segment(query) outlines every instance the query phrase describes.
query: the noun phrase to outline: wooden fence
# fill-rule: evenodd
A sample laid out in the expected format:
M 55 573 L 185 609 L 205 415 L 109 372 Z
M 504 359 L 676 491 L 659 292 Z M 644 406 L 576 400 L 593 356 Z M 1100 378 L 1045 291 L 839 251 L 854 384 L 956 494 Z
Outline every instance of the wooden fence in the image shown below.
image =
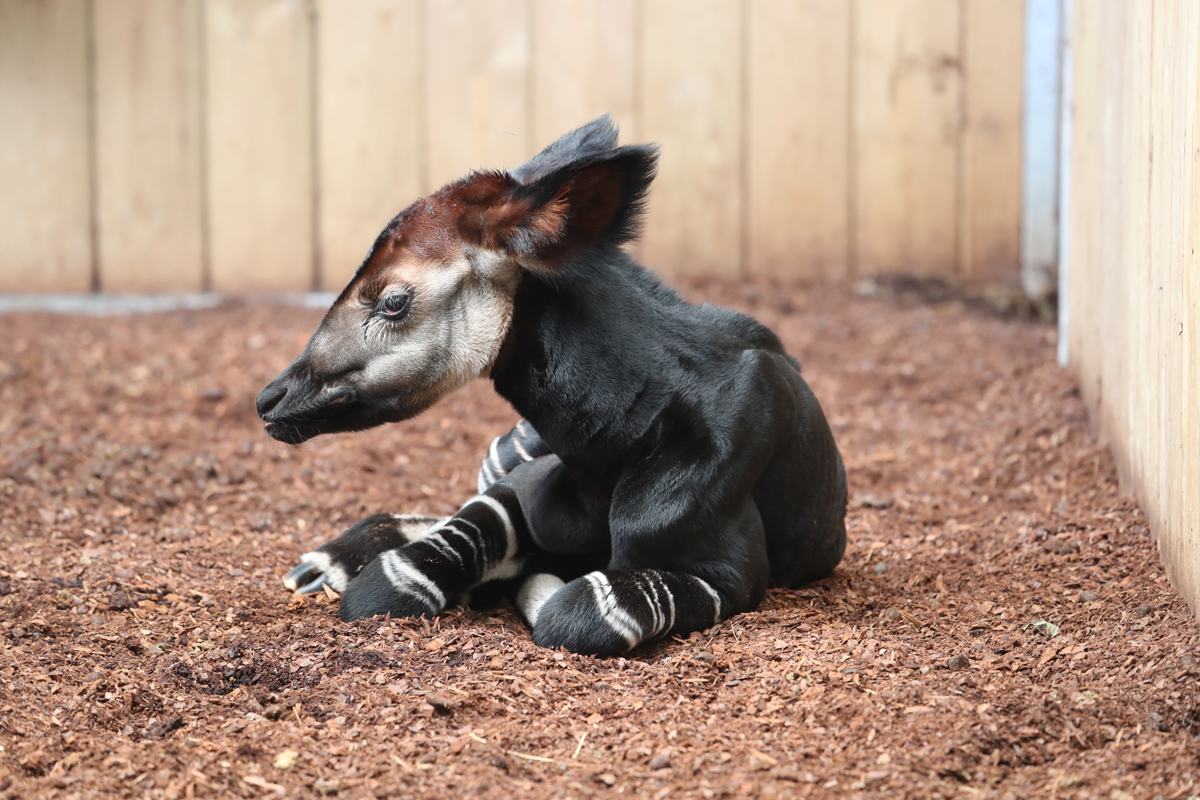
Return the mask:
M 831 276 L 900 271 L 978 279 L 1017 278 L 1023 2 L 990 0 L 0 0 L 0 291 L 300 290 L 341 286 L 386 220 L 412 200 L 473 167 L 513 167 L 558 135 L 604 111 L 612 111 L 627 141 L 657 140 L 664 150 L 641 256 L 665 272 Z
M 1200 167 L 1198 55 L 1200 51 L 1200 0 L 1075 0 L 1071 27 L 1071 80 L 1067 272 L 1069 302 L 1066 306 L 1069 354 L 1097 424 L 1119 463 L 1124 480 L 1137 494 L 1154 530 L 1169 578 L 1195 611 L 1200 609 L 1200 271 Z

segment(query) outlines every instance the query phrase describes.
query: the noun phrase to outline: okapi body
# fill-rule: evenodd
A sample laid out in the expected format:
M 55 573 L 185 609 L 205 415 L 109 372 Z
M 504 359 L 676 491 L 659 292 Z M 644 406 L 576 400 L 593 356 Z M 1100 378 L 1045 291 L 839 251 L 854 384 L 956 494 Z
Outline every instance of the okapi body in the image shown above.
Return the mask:
M 447 519 L 382 514 L 367 518 L 310 554 L 285 579 L 290 588 L 313 592 L 326 582 L 340 591 L 343 620 L 388 613 L 397 616 L 433 615 L 468 596 L 511 597 L 540 645 L 596 654 L 620 654 L 651 638 L 702 629 L 759 604 L 769 586 L 795 586 L 829 575 L 845 550 L 846 479 L 842 459 L 818 402 L 775 334 L 745 314 L 684 301 L 620 248 L 635 235 L 657 158 L 653 146 L 616 146 L 616 130 L 606 116 L 568 134 L 512 173 L 475 173 L 412 205 L 389 223 L 298 359 L 260 394 L 257 407 L 270 436 L 294 444 L 322 433 L 357 430 L 412 417 L 471 378 L 487 376 L 524 419 L 489 448 L 479 473 L 479 494 Z

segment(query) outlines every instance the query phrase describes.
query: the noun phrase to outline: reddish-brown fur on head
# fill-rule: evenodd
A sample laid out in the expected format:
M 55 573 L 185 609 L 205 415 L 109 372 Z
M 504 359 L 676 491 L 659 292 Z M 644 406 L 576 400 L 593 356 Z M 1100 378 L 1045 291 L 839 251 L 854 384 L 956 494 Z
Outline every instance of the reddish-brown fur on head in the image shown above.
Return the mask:
M 464 246 L 505 253 L 517 260 L 524 269 L 544 273 L 552 272 L 597 243 L 611 225 L 621 205 L 628 164 L 616 160 L 588 166 L 553 186 L 554 192 L 547 197 L 545 181 L 524 185 L 510 174 L 497 172 L 476 172 L 415 203 L 392 220 L 381 236 L 351 285 L 362 280 L 372 291 L 359 290 L 359 297 L 377 296 L 377 276 L 387 265 L 407 257 L 433 265 L 452 262 Z

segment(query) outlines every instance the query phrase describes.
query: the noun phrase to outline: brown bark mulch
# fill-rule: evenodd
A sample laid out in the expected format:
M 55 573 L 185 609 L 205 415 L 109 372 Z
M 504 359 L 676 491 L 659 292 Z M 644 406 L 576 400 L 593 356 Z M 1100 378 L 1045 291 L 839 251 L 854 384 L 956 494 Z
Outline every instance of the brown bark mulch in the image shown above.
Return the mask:
M 950 297 L 866 296 L 846 288 L 691 281 L 687 295 L 748 309 L 777 331 L 800 360 L 833 425 L 851 477 L 850 548 L 833 578 L 798 590 L 773 589 L 760 609 L 683 640 L 664 640 L 624 658 L 597 659 L 538 649 L 511 609 L 453 611 L 435 620 L 338 621 L 333 599 L 293 599 L 279 582 L 300 552 L 375 511 L 448 513 L 470 495 L 485 445 L 516 418 L 485 382 L 477 382 L 410 423 L 288 448 L 266 440 L 253 413 L 254 394 L 300 351 L 320 312 L 232 303 L 215 310 L 117 318 L 76 318 L 26 313 L 0 318 L 0 798 L 35 797 L 643 797 L 1184 798 L 1200 795 L 1198 625 L 1166 581 L 1137 502 L 1121 493 L 1110 456 L 1097 442 L 1072 379 L 1055 365 L 1052 327 L 997 316 Z

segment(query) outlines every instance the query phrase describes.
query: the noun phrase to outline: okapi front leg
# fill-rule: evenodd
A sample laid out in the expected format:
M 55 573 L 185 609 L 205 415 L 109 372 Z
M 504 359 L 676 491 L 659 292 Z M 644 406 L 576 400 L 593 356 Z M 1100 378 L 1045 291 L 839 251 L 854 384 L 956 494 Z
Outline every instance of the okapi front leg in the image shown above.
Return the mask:
M 364 568 L 343 593 L 340 614 L 343 621 L 389 613 L 395 617 L 430 616 L 438 614 L 472 588 L 486 582 L 515 578 L 520 574 L 525 561 L 535 549 L 515 494 L 506 486 L 495 486 L 467 502 L 457 513 L 416 541 L 384 552 Z
M 673 633 L 684 635 L 713 626 L 725 618 L 726 604 L 711 584 L 694 575 L 653 569 L 595 571 L 564 585 L 549 575 L 537 574 L 527 579 L 518 596 L 517 605 L 532 627 L 535 644 L 551 648 L 564 647 L 571 652 L 598 655 L 615 655 L 627 652 L 643 642 Z
M 284 577 L 284 586 L 303 595 L 316 592 L 327 584 L 341 593 L 365 566 L 384 552 L 417 540 L 426 534 L 445 518 L 416 515 L 400 515 L 383 513 L 370 516 L 354 524 L 333 540 L 301 556 L 300 563 Z

